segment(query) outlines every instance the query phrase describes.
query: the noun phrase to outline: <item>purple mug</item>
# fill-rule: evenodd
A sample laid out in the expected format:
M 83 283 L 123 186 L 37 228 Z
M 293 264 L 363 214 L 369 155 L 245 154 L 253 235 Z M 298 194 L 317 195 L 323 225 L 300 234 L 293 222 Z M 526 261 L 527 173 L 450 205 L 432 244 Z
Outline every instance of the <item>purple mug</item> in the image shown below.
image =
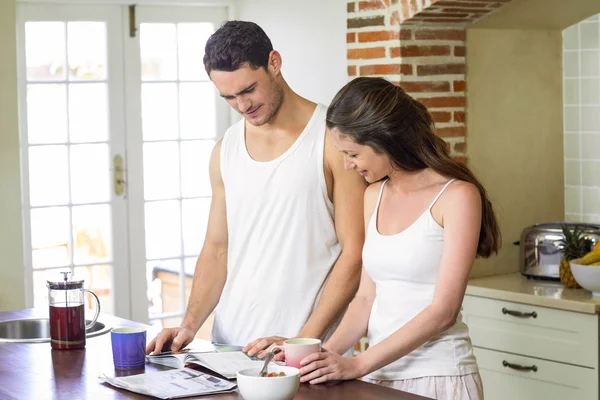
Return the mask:
M 134 369 L 143 368 L 145 364 L 146 330 L 143 328 L 116 328 L 111 331 L 111 339 L 114 365 L 116 369 Z

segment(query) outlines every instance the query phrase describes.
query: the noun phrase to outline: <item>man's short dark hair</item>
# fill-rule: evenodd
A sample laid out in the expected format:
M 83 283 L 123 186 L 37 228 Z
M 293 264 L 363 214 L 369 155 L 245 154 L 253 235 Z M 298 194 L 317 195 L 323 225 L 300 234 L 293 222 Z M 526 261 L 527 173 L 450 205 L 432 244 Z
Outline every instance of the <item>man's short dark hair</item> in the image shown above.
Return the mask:
M 245 65 L 247 65 L 254 69 L 263 68 L 267 69 L 270 53 L 273 49 L 271 41 L 262 28 L 253 22 L 243 21 L 228 21 L 221 26 L 208 40 L 205 47 L 204 64 L 207 73 L 209 74 L 213 70 L 232 72 Z

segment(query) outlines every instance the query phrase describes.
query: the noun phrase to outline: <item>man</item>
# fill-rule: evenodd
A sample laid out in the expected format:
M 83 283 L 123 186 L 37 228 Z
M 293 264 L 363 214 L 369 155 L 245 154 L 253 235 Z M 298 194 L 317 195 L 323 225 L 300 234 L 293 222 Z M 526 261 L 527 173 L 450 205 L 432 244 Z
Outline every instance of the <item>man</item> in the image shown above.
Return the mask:
M 205 242 L 197 262 L 187 311 L 180 328 L 165 328 L 147 347 L 147 352 L 157 354 L 163 349 L 175 351 L 187 345 L 216 306 L 212 342 L 242 345 L 248 354 L 263 357 L 268 347 L 289 337 L 326 338 L 339 320 L 358 288 L 361 268 L 361 254 L 364 237 L 363 206 L 364 181 L 356 174 L 343 169 L 343 157 L 333 146 L 325 127 L 325 107 L 304 99 L 291 90 L 281 74 L 282 59 L 263 30 L 253 22 L 231 21 L 226 23 L 211 36 L 206 45 L 204 61 L 206 70 L 221 96 L 244 118 L 228 130 L 212 151 L 209 170 L 213 194 Z

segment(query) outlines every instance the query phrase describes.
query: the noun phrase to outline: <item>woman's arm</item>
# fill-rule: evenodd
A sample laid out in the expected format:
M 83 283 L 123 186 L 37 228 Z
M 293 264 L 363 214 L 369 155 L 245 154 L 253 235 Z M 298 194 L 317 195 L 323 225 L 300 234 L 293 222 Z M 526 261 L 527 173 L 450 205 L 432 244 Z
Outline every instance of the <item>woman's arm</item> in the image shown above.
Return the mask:
M 461 308 L 470 272 L 476 256 L 481 220 L 481 199 L 478 189 L 469 183 L 458 181 L 446 189 L 446 195 L 441 197 L 438 201 L 442 214 L 442 221 L 444 228 L 444 245 L 439 275 L 437 279 L 432 303 L 389 337 L 380 343 L 372 347 L 352 360 L 338 358 L 327 353 L 322 353 L 309 356 L 304 363 L 302 381 L 309 381 L 314 384 L 330 380 L 351 379 L 368 374 L 403 357 L 453 325 Z

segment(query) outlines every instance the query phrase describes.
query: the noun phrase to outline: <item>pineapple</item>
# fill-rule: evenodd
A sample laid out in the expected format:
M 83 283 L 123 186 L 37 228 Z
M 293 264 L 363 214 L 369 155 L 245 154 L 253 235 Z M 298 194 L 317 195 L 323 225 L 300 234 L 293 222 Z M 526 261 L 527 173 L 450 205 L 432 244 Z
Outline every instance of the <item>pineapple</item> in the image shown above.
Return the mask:
M 576 228 L 572 231 L 563 224 L 562 229 L 564 237 L 559 242 L 559 247 L 563 255 L 559 268 L 560 279 L 564 286 L 568 288 L 581 288 L 575 280 L 572 274 L 569 261 L 583 257 L 590 249 L 591 241 L 585 238 L 583 232 Z

